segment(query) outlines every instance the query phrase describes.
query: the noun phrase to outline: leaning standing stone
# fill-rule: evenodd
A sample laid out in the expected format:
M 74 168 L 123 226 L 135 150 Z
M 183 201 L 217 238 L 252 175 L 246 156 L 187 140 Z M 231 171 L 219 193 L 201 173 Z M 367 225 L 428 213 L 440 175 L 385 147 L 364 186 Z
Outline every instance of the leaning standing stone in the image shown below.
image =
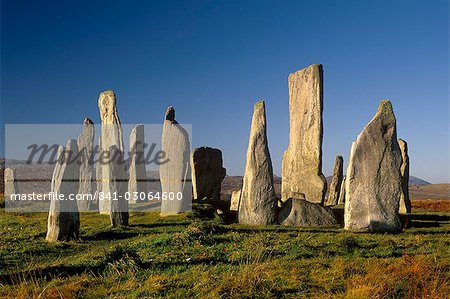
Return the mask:
M 332 180 L 330 184 L 330 191 L 329 189 L 328 197 L 326 202 L 326 206 L 333 206 L 338 204 L 338 203 L 343 176 L 343 157 L 341 156 L 336 156 L 335 164 L 333 174 Z
M 323 74 L 322 65 L 315 64 L 294 73 L 289 76 L 289 104 L 290 126 L 289 145 L 283 156 L 282 165 L 282 200 L 285 201 L 289 198 L 301 198 L 305 196 L 306 200 L 314 203 L 323 204 L 325 194 L 327 185 L 326 180 L 322 172 L 322 146 L 323 126 L 322 122 L 323 104 Z
M 111 90 L 108 90 L 101 93 L 99 97 L 98 104 L 102 123 L 100 141 L 100 152 L 99 159 L 105 154 L 109 153 L 111 146 L 115 146 L 122 152 L 124 151 L 122 127 L 119 116 L 117 112 L 116 97 L 115 93 Z M 111 190 L 108 189 L 110 185 L 110 179 L 109 175 L 111 172 L 109 163 L 103 163 L 100 160 L 96 167 L 100 167 L 101 179 L 102 184 L 101 191 L 104 195 L 108 196 L 111 195 Z M 99 200 L 99 209 L 101 213 L 109 213 L 110 209 L 110 200 Z
M 205 198 L 217 200 L 220 200 L 221 184 L 226 174 L 226 169 L 222 167 L 223 162 L 222 157 L 222 152 L 218 149 L 206 147 L 195 148 L 192 154 L 191 163 L 193 191 L 193 196 L 194 200 L 201 200 Z
M 128 190 L 130 197 L 130 202 L 136 202 L 135 198 L 143 198 L 141 195 L 145 194 L 145 198 L 147 195 L 147 179 L 145 163 L 144 150 L 144 125 L 140 124 L 133 128 L 129 137 L 130 154 L 129 155 L 129 175 Z
M 19 194 L 18 184 L 15 180 L 15 173 L 13 169 L 11 168 L 5 168 L 4 173 L 4 195 L 5 201 L 8 200 L 12 200 L 11 197 L 12 194 Z
M 79 229 L 80 225 L 79 218 L 79 214 L 76 200 L 70 200 L 70 196 L 76 195 L 79 188 L 79 159 L 75 158 L 78 156 L 78 148 L 76 140 L 68 140 L 66 147 L 60 146 L 58 150 L 58 159 L 56 163 L 52 178 L 51 187 L 51 192 L 55 197 L 51 198 L 46 239 L 51 242 L 60 241 L 67 241 L 79 239 Z M 61 194 L 65 200 L 60 200 L 56 199 Z
M 83 130 L 82 134 L 78 137 L 77 144 L 80 157 L 80 181 L 78 193 L 88 195 L 93 195 L 95 191 L 94 176 L 94 170 L 93 163 L 94 159 L 93 155 L 94 155 L 93 151 L 95 130 L 94 125 L 91 119 L 85 118 L 83 125 Z M 90 196 L 85 196 L 82 200 L 78 200 L 77 203 L 79 211 L 86 211 L 90 210 L 94 208 L 94 201 L 88 200 Z
M 188 132 L 175 120 L 175 110 L 171 105 L 166 111 L 162 134 L 162 150 L 165 154 L 167 162 L 160 165 L 160 177 L 162 193 L 161 208 L 161 216 L 173 215 L 191 210 L 192 192 L 190 162 L 190 144 Z
M 403 214 L 407 213 L 411 213 L 411 204 L 409 196 L 409 162 L 408 149 L 407 142 L 401 139 L 398 140 L 402 156 L 402 162 L 400 170 L 402 178 L 402 192 L 400 198 L 399 212 Z
M 239 207 L 238 219 L 241 224 L 261 225 L 272 224 L 276 221 L 276 197 L 273 182 L 273 172 L 266 132 L 266 117 L 264 101 L 259 101 L 254 106 L 254 110 L 252 120 L 248 147 L 246 165 Z
M 380 103 L 377 112 L 373 119 L 364 128 L 352 146 L 346 178 L 346 192 L 345 213 L 344 217 L 346 230 L 358 232 L 394 232 L 400 230 L 401 226 L 399 215 L 399 202 L 402 190 L 400 167 L 402 162 L 401 151 L 397 142 L 396 121 L 392 106 L 389 100 L 385 100 Z

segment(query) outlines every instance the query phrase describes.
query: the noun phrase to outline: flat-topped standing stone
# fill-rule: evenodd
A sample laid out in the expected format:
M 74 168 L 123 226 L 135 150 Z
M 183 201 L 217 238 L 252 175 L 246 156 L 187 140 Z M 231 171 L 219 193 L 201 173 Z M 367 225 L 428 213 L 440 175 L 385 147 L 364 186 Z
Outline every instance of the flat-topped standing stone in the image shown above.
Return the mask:
M 72 139 L 68 141 L 66 147 L 60 146 L 58 150 L 58 157 L 52 177 L 51 188 L 51 192 L 57 196 L 61 194 L 65 199 L 69 199 L 70 194 L 77 194 L 79 187 L 79 176 L 80 172 L 79 159 L 77 159 L 78 151 L 77 141 Z M 64 241 L 75 240 L 79 238 L 79 229 L 80 225 L 79 218 L 79 214 L 76 200 L 56 200 L 53 198 L 50 203 L 46 240 L 51 242 L 58 241 Z
M 407 213 L 411 213 L 411 204 L 409 196 L 409 162 L 408 149 L 407 142 L 401 139 L 398 140 L 398 141 L 402 156 L 402 162 L 400 170 L 402 179 L 402 192 L 400 197 L 399 212 L 403 214 Z
M 112 145 L 110 148 L 110 156 L 112 160 L 108 168 L 110 172 L 108 176 L 110 179 L 108 182 L 108 190 L 110 190 L 112 199 L 117 199 L 115 200 L 111 200 L 110 209 L 110 216 L 111 226 L 114 227 L 121 225 L 128 225 L 129 216 L 128 207 L 128 200 L 126 200 L 125 194 L 127 190 L 128 176 L 126 169 L 127 165 L 124 159 L 123 152 L 118 149 L 116 145 Z
M 230 211 L 238 211 L 239 207 L 240 200 L 241 196 L 241 189 L 233 191 L 232 192 L 230 206 Z
M 94 152 L 93 152 L 95 129 L 94 124 L 91 119 L 85 117 L 83 124 L 83 130 L 82 134 L 78 137 L 77 144 L 81 159 L 80 163 L 80 181 L 78 193 L 81 194 L 94 194 L 96 186 L 94 183 L 94 169 L 93 165 L 94 157 L 93 158 Z M 93 201 L 87 200 L 78 200 L 77 203 L 79 211 L 85 211 L 93 209 L 95 205 Z
M 380 103 L 376 115 L 365 127 L 352 145 L 346 177 L 345 196 L 345 229 L 357 232 L 394 232 L 402 229 L 398 213 L 400 196 L 402 191 L 400 167 L 402 162 L 401 153 L 397 139 L 395 115 L 390 101 L 385 100 Z
M 165 158 L 167 162 L 160 165 L 160 175 L 162 194 L 168 196 L 176 198 L 173 200 L 161 200 L 161 216 L 172 215 L 191 210 L 192 191 L 190 182 L 191 178 L 190 161 L 190 144 L 188 132 L 175 120 L 175 109 L 171 106 L 167 108 L 163 125 L 162 136 L 162 150 L 165 154 Z M 182 195 L 182 200 L 178 200 L 178 195 Z
M 129 137 L 129 144 L 130 148 L 129 159 L 129 174 L 128 191 L 130 195 L 130 201 L 135 202 L 134 198 L 144 198 L 140 195 L 147 194 L 147 177 L 145 164 L 144 149 L 144 125 L 140 124 L 133 128 Z
M 330 188 L 327 199 L 325 206 L 333 206 L 338 204 L 338 203 L 343 176 L 343 157 L 341 156 L 336 156 L 336 158 L 334 167 L 333 176 L 330 184 Z
M 4 196 L 5 200 L 11 200 L 11 194 L 19 194 L 19 190 L 17 182 L 15 180 L 15 172 L 13 169 L 8 167 L 4 169 Z
M 289 145 L 283 156 L 282 165 L 282 201 L 286 201 L 289 198 L 300 198 L 304 197 L 307 201 L 320 204 L 323 204 L 327 186 L 325 177 L 322 173 L 322 146 L 323 126 L 322 122 L 323 104 L 323 74 L 322 65 L 315 64 L 294 73 L 289 76 L 289 104 L 290 126 Z
M 343 176 L 343 178 L 341 184 L 340 191 L 339 195 L 338 204 L 344 204 L 345 202 L 345 180 L 346 176 Z
M 222 152 L 218 149 L 207 147 L 201 147 L 193 150 L 191 160 L 193 195 L 194 200 L 201 200 L 205 198 L 217 200 L 220 200 L 221 184 L 226 174 L 226 169 L 223 167 Z
M 110 90 L 108 90 L 101 93 L 99 97 L 98 104 L 102 124 L 101 128 L 100 145 L 100 157 L 103 154 L 109 153 L 110 148 L 115 145 L 122 153 L 124 151 L 122 127 L 117 111 L 116 96 L 114 92 Z M 111 190 L 108 189 L 111 178 L 109 178 L 110 171 L 108 163 L 101 163 L 100 159 L 96 166 L 100 168 L 101 177 L 96 180 L 101 180 L 102 184 L 100 191 L 107 195 L 111 194 Z M 99 209 L 101 213 L 109 213 L 111 209 L 110 208 L 111 200 L 99 200 Z
M 261 225 L 272 224 L 276 222 L 276 198 L 273 181 L 273 172 L 266 132 L 266 117 L 264 101 L 259 101 L 254 106 L 254 108 L 247 151 L 245 173 L 243 179 L 243 184 L 239 207 L 238 219 L 240 224 Z

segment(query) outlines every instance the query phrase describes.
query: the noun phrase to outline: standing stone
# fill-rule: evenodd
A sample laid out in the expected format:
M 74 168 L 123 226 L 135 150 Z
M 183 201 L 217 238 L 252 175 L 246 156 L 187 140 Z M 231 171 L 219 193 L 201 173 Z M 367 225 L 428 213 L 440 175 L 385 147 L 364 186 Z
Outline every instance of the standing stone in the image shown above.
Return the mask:
M 273 172 L 266 132 L 266 123 L 265 102 L 262 100 L 255 104 L 253 113 L 246 159 L 246 164 L 239 208 L 238 219 L 240 224 L 260 225 L 273 224 L 276 220 L 276 196 L 273 181 Z
M 130 202 L 136 202 L 135 198 L 142 198 L 140 194 L 147 194 L 147 177 L 145 164 L 144 149 L 144 125 L 140 124 L 133 128 L 129 137 L 129 144 L 130 148 L 129 159 L 129 174 L 128 191 L 130 195 Z
M 129 216 L 128 207 L 128 200 L 126 200 L 125 194 L 127 190 L 128 175 L 126 171 L 127 166 L 122 151 L 118 149 L 116 145 L 110 146 L 110 153 L 111 161 L 108 168 L 110 172 L 107 176 L 111 179 L 108 182 L 108 189 L 111 193 L 110 209 L 109 213 L 112 227 L 123 225 L 128 225 Z
M 192 190 L 190 164 L 190 144 L 188 132 L 175 120 L 175 109 L 171 106 L 167 108 L 163 125 L 162 136 L 162 150 L 165 154 L 166 162 L 160 165 L 160 177 L 162 193 L 161 197 L 166 196 L 175 198 L 174 200 L 166 199 L 161 200 L 161 216 L 172 215 L 191 210 Z M 180 195 L 182 196 L 182 200 L 178 200 Z
M 77 143 L 80 156 L 80 181 L 78 193 L 81 194 L 94 194 L 95 190 L 94 177 L 94 169 L 93 164 L 94 158 L 94 154 L 93 150 L 94 142 L 95 129 L 94 124 L 91 119 L 85 117 L 83 124 L 83 130 L 82 134 L 78 138 Z M 77 201 L 79 211 L 86 211 L 90 210 L 94 208 L 94 201 L 87 200 L 87 196 L 85 199 Z
M 193 198 L 196 200 L 200 200 L 205 198 L 217 200 L 220 200 L 221 184 L 226 174 L 226 170 L 223 166 L 222 152 L 218 149 L 206 147 L 195 148 L 192 154 L 191 162 L 193 191 Z
M 346 176 L 344 176 L 342 181 L 341 184 L 338 203 L 340 206 L 340 204 L 344 204 L 345 202 L 345 180 Z
M 346 230 L 358 232 L 394 232 L 400 230 L 401 226 L 399 215 L 399 202 L 402 190 L 400 167 L 402 162 L 401 151 L 397 139 L 395 115 L 390 101 L 385 100 L 380 103 L 376 115 L 365 127 L 352 145 L 347 172 L 345 189 L 346 193 L 345 212 L 344 221 Z
M 11 168 L 5 168 L 4 171 L 4 196 L 5 200 L 11 200 L 11 194 L 19 194 L 19 190 L 17 182 L 15 180 L 15 171 Z
M 330 184 L 330 189 L 328 195 L 327 201 L 326 202 L 326 206 L 333 206 L 338 204 L 338 203 L 343 176 L 343 157 L 341 156 L 336 156 L 332 180 Z
M 58 149 L 58 157 L 52 177 L 51 188 L 51 192 L 56 196 L 64 196 L 65 200 L 55 200 L 55 197 L 51 198 L 48 220 L 48 224 L 46 240 L 51 242 L 60 241 L 67 241 L 79 239 L 79 229 L 80 225 L 79 218 L 79 214 L 76 200 L 68 200 L 71 194 L 77 194 L 79 187 L 80 166 L 79 165 L 77 141 L 73 139 L 68 141 L 66 147 L 60 146 Z
M 230 211 L 237 211 L 239 210 L 239 206 L 241 195 L 241 189 L 233 191 L 232 191 L 230 207 Z
M 122 153 L 124 150 L 122 126 L 117 112 L 116 99 L 115 93 L 111 90 L 108 90 L 101 93 L 99 97 L 98 104 L 102 124 L 101 128 L 100 143 L 100 151 L 99 160 L 104 155 L 108 155 L 111 146 L 116 146 Z M 101 175 L 100 179 L 102 183 L 100 191 L 107 196 L 111 195 L 111 190 L 108 189 L 110 185 L 110 179 L 109 175 L 111 172 L 109 163 L 101 163 L 100 160 L 97 164 Z M 99 200 L 99 209 L 101 213 L 109 213 L 111 209 L 110 207 L 111 201 L 109 200 Z
M 315 64 L 294 73 L 289 76 L 289 104 L 290 126 L 290 138 L 289 145 L 283 156 L 282 165 L 282 200 L 285 201 L 289 198 L 300 198 L 305 197 L 307 201 L 314 203 L 323 204 L 327 186 L 326 180 L 322 172 L 322 146 L 323 126 L 322 122 L 323 104 L 323 72 L 322 65 Z
M 408 149 L 407 142 L 401 139 L 398 140 L 402 156 L 402 162 L 400 170 L 402 179 L 402 192 L 400 197 L 399 212 L 402 214 L 411 213 L 411 204 L 409 196 L 409 162 Z

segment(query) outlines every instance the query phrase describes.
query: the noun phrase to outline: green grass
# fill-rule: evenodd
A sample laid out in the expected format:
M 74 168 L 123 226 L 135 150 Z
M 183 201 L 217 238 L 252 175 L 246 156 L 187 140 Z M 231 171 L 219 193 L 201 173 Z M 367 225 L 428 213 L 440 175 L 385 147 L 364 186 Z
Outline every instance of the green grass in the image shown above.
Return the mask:
M 302 229 L 277 226 L 253 227 L 235 224 L 222 226 L 217 220 L 199 221 L 185 215 L 161 218 L 155 213 L 134 213 L 130 215 L 130 227 L 113 229 L 109 227 L 109 216 L 87 213 L 81 215 L 81 241 L 51 244 L 45 241 L 47 215 L 40 213 L 13 214 L 0 211 L 0 297 L 68 298 L 77 297 L 98 298 L 107 297 L 230 298 L 423 298 L 446 298 L 450 292 L 450 240 L 449 236 L 450 222 L 429 223 L 428 227 L 407 229 L 403 233 L 395 235 L 348 233 L 341 229 Z

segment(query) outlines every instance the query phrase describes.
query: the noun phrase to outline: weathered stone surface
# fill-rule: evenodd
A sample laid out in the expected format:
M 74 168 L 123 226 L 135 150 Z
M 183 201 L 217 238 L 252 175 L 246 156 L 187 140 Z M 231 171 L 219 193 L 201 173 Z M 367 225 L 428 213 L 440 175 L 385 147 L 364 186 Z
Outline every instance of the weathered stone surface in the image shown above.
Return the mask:
M 308 202 L 323 204 L 327 186 L 325 177 L 322 173 L 322 146 L 323 126 L 322 122 L 323 104 L 323 74 L 322 65 L 315 64 L 294 73 L 289 76 L 289 92 L 290 138 L 289 145 L 283 156 L 282 165 L 282 200 L 284 201 L 290 198 L 300 198 L 303 194 Z
M 232 192 L 231 199 L 230 207 L 230 211 L 238 211 L 239 207 L 240 200 L 241 196 L 241 189 L 240 189 Z
M 345 196 L 345 229 L 358 232 L 393 232 L 402 229 L 398 213 L 400 196 L 402 191 L 400 168 L 402 162 L 401 153 L 397 139 L 395 115 L 390 101 L 385 100 L 380 103 L 376 115 L 365 127 L 352 145 L 346 177 Z
M 196 201 L 205 198 L 220 200 L 221 184 L 226 174 L 226 169 L 223 167 L 222 152 L 218 149 L 207 147 L 201 147 L 193 150 L 191 161 L 193 192 L 193 197 Z
M 110 146 L 110 156 L 112 160 L 108 168 L 110 172 L 108 176 L 110 178 L 107 189 L 110 190 L 111 194 L 112 194 L 110 202 L 110 216 L 111 226 L 114 227 L 122 225 L 128 225 L 129 216 L 128 207 L 128 202 L 126 199 L 125 194 L 127 190 L 128 175 L 126 171 L 127 166 L 122 151 L 118 149 L 116 145 Z
M 46 240 L 51 242 L 60 241 L 67 241 L 79 238 L 79 229 L 80 225 L 78 208 L 75 200 L 57 200 L 53 199 L 50 203 Z M 51 191 L 55 194 L 63 194 L 64 198 L 68 199 L 70 194 L 77 194 L 79 187 L 79 181 L 80 167 L 77 162 L 80 161 L 75 158 L 78 154 L 78 150 L 77 141 L 72 139 L 68 141 L 66 147 L 60 146 L 58 150 L 58 159 L 53 173 L 51 185 Z
M 344 176 L 342 181 L 341 184 L 339 196 L 338 204 L 344 204 L 345 202 L 345 180 L 346 176 Z
M 136 202 L 135 198 L 142 198 L 141 194 L 147 193 L 147 177 L 145 164 L 144 147 L 144 125 L 140 124 L 133 128 L 129 137 L 129 145 L 130 149 L 129 158 L 129 174 L 128 191 L 130 195 L 130 202 Z
M 99 97 L 98 105 L 102 122 L 100 140 L 100 154 L 109 152 L 111 146 L 116 146 L 120 151 L 124 151 L 122 126 L 117 112 L 116 97 L 115 92 L 108 90 L 101 93 Z M 111 173 L 108 163 L 97 163 L 97 167 L 100 167 L 99 171 L 101 175 L 100 179 L 102 184 L 100 191 L 106 194 L 111 194 L 111 190 L 108 189 L 110 182 L 109 174 Z M 109 213 L 111 209 L 110 206 L 111 201 L 99 200 L 99 209 L 101 213 Z
M 402 182 L 402 192 L 400 198 L 399 208 L 399 212 L 403 214 L 407 213 L 411 213 L 411 204 L 409 196 L 409 162 L 408 149 L 407 142 L 401 139 L 398 140 L 398 141 L 402 156 L 402 162 L 400 170 L 401 174 Z
M 94 183 L 94 168 L 93 164 L 94 158 L 93 148 L 94 144 L 95 126 L 91 119 L 85 117 L 83 124 L 83 130 L 82 134 L 78 138 L 77 143 L 80 156 L 80 181 L 78 193 L 81 194 L 94 194 L 96 189 L 96 185 Z M 78 200 L 77 203 L 79 211 L 85 211 L 94 209 L 95 205 L 94 201 L 86 200 Z
M 192 193 L 190 162 L 190 144 L 188 132 L 175 120 L 175 110 L 171 105 L 166 111 L 162 134 L 162 149 L 168 162 L 164 163 L 160 166 L 160 175 L 162 194 L 168 195 L 173 194 L 177 199 L 177 194 L 182 194 L 182 200 L 161 200 L 161 216 L 171 215 L 191 210 Z
M 339 225 L 331 209 L 330 208 L 321 206 L 321 205 L 309 202 L 303 199 L 289 199 L 283 203 L 278 217 L 279 224 L 288 226 L 309 227 L 327 227 Z
M 5 200 L 10 200 L 11 198 L 11 194 L 18 194 L 19 192 L 18 184 L 15 180 L 15 173 L 13 169 L 8 167 L 4 169 L 4 196 Z
M 238 219 L 241 224 L 259 225 L 272 224 L 276 221 L 276 198 L 273 181 L 273 172 L 266 132 L 266 117 L 264 101 L 259 101 L 254 105 L 254 109 L 246 158 L 247 158 L 239 208 Z
M 336 156 L 332 179 L 330 184 L 330 188 L 327 199 L 325 206 L 333 206 L 338 204 L 342 182 L 343 176 L 343 157 L 341 156 Z

